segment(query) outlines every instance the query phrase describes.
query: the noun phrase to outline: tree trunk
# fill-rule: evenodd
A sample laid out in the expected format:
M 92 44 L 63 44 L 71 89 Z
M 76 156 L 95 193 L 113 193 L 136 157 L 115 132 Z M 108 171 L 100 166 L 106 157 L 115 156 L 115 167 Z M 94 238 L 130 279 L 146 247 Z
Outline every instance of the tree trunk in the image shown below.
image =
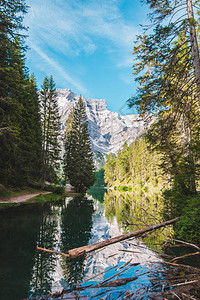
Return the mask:
M 199 52 L 196 34 L 195 23 L 193 9 L 192 4 L 192 0 L 186 0 L 187 4 L 187 8 L 189 24 L 190 36 L 191 49 L 193 62 L 195 75 L 196 83 L 197 87 L 197 91 L 199 104 L 200 106 L 200 61 Z
M 141 236 L 143 234 L 171 224 L 175 223 L 178 219 L 179 218 L 176 218 L 174 219 L 154 225 L 148 227 L 134 232 L 129 233 L 119 236 L 100 242 L 77 248 L 70 250 L 68 250 L 68 253 L 69 257 L 77 257 L 84 254 L 97 250 L 109 245 L 137 236 Z
M 69 250 L 68 251 L 67 253 L 63 253 L 39 247 L 36 247 L 36 249 L 44 251 L 66 256 L 66 257 L 75 258 L 81 255 L 103 248 L 103 247 L 111 245 L 131 238 L 134 237 L 140 236 L 147 232 L 150 232 L 160 228 L 174 223 L 178 221 L 178 217 L 174 219 L 170 220 L 158 224 L 152 225 L 146 228 L 138 230 L 139 231 L 132 232 L 122 235 L 103 241 L 73 249 Z
M 45 131 L 46 136 L 44 138 L 44 153 L 43 170 L 42 187 L 43 190 L 45 186 L 46 177 L 48 162 L 49 162 L 48 160 L 49 144 L 50 127 L 51 110 L 51 99 L 49 99 L 49 105 L 47 109 L 48 109 L 48 118 L 46 128 L 46 133 Z
M 47 101 L 47 97 L 45 94 L 44 108 L 43 127 L 43 138 L 42 155 L 42 184 L 41 186 L 43 190 L 45 186 L 46 174 L 46 169 L 45 162 L 46 158 L 45 147 L 46 131 L 46 117 Z
M 188 116 L 188 139 L 189 149 L 188 154 L 189 158 L 190 178 L 189 182 L 190 184 L 190 191 L 195 194 L 196 194 L 196 177 L 195 166 L 194 155 L 193 151 L 190 146 L 192 143 L 192 138 L 191 127 L 190 116 Z

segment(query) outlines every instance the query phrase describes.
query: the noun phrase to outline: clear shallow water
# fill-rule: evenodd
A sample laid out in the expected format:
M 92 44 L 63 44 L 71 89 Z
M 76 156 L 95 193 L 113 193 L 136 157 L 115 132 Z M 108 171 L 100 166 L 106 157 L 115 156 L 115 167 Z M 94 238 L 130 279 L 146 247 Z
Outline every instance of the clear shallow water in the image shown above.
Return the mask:
M 122 299 L 127 291 L 136 293 L 140 290 L 141 299 L 148 299 L 149 292 L 155 290 L 155 286 L 159 281 L 158 291 L 166 284 L 162 271 L 164 271 L 162 265 L 153 263 L 161 260 L 158 255 L 150 250 L 131 245 L 127 242 L 119 243 L 112 245 L 97 253 L 86 258 L 82 256 L 76 259 L 67 259 L 58 255 L 36 250 L 36 246 L 58 251 L 67 252 L 67 250 L 110 238 L 118 235 L 122 233 L 118 225 L 117 218 L 113 215 L 109 217 L 109 212 L 105 213 L 104 205 L 90 196 L 80 198 L 76 197 L 72 198 L 67 198 L 59 203 L 38 205 L 25 205 L 0 212 L 0 299 L 12 300 L 21 299 L 38 296 L 44 294 L 54 293 L 63 289 L 68 289 L 73 287 L 83 281 L 82 287 L 91 284 L 96 285 L 119 272 L 127 268 L 121 275 L 112 280 L 132 277 L 140 275 L 137 279 L 119 287 L 101 287 L 103 288 L 90 287 L 85 290 L 76 292 L 76 295 L 86 296 L 90 299 L 102 299 L 102 293 L 111 299 Z M 130 263 L 123 269 L 118 268 L 128 262 Z M 112 270 L 102 273 L 103 272 L 115 266 Z M 135 239 L 131 243 L 138 243 Z M 70 296 L 76 297 L 74 293 Z

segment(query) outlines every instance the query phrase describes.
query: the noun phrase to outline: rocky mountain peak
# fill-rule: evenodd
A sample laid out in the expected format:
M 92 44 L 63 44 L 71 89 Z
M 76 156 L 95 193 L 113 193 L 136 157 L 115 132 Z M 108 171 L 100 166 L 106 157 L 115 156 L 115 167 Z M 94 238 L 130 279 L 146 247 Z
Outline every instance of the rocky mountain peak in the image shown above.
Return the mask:
M 144 130 L 144 126 L 143 122 L 138 120 L 138 115 L 136 114 L 121 116 L 116 112 L 112 112 L 107 109 L 106 99 L 86 99 L 82 97 L 86 107 L 86 112 L 88 120 L 89 133 L 91 139 L 93 151 L 102 153 L 106 154 L 113 153 L 117 153 L 122 147 L 126 140 L 128 144 L 129 144 L 135 140 L 136 136 L 140 134 Z M 66 121 L 70 110 L 75 104 L 78 100 L 79 96 L 70 90 L 68 89 L 56 89 L 57 94 L 58 102 L 60 109 L 61 118 L 62 126 L 62 130 L 64 131 Z

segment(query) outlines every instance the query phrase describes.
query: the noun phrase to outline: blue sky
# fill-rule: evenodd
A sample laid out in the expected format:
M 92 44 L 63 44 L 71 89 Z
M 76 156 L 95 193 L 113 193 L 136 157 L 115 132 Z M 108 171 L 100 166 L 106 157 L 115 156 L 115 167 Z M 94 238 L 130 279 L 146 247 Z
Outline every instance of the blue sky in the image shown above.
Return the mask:
M 53 75 L 57 88 L 68 88 L 76 93 L 88 98 L 106 99 L 109 110 L 117 112 L 121 114 L 132 113 L 132 111 L 127 109 L 126 100 L 130 97 L 135 94 L 136 87 L 132 73 L 133 56 L 132 58 L 133 41 L 136 39 L 136 35 L 143 32 L 139 24 L 146 24 L 146 10 L 139 0 L 31 0 L 27 0 L 27 5 L 30 5 L 29 11 L 24 20 L 25 25 L 29 26 L 28 35 L 26 42 L 30 49 L 27 53 L 27 64 L 31 73 L 34 72 L 37 79 L 39 89 L 45 76 Z

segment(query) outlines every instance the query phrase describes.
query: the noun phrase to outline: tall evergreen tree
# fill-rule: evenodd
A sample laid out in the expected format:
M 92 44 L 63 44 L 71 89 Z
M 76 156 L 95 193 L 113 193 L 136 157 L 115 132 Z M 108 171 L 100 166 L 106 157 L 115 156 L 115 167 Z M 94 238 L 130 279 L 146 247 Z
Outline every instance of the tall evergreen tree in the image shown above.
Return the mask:
M 60 135 L 60 118 L 58 104 L 57 102 L 55 85 L 52 75 L 50 78 L 45 77 L 43 82 L 42 89 L 40 92 L 41 111 L 42 121 L 42 187 L 44 188 L 45 181 L 48 180 L 52 182 L 56 179 L 56 171 L 58 171 L 60 162 L 60 143 L 59 139 Z
M 76 107 L 72 111 L 70 115 L 67 123 L 65 141 L 64 167 L 64 172 L 71 185 L 74 186 L 77 192 L 83 191 L 87 188 L 93 185 L 95 179 L 94 172 L 93 155 L 91 147 L 91 143 L 88 131 L 87 118 L 83 101 L 81 97 L 80 97 Z
M 179 188 L 186 192 L 195 192 L 196 178 L 198 171 L 199 140 L 196 133 L 199 129 L 199 110 L 198 108 L 200 96 L 198 68 L 200 72 L 199 57 L 194 17 L 191 5 L 192 1 L 158 1 L 146 0 L 152 10 L 152 17 L 154 28 L 154 32 L 148 35 L 138 37 L 139 45 L 134 48 L 134 55 L 138 61 L 134 66 L 134 72 L 136 75 L 141 74 L 137 78 L 139 85 L 137 96 L 129 101 L 129 105 L 131 106 L 136 104 L 142 116 L 154 121 L 147 133 L 147 138 L 153 147 L 163 154 L 163 168 L 175 182 L 179 182 Z M 187 13 L 187 19 L 183 16 L 176 16 L 180 7 Z M 168 19 L 170 24 L 165 25 Z M 161 22 L 165 22 L 164 26 Z
M 105 182 L 110 186 L 130 185 L 133 186 L 141 186 L 142 188 L 146 186 L 154 186 L 154 187 L 158 185 L 163 186 L 166 182 L 166 177 L 163 176 L 162 171 L 160 167 L 160 155 L 155 151 L 153 152 L 148 149 L 147 144 L 141 137 L 137 137 L 133 143 L 128 147 L 126 141 L 122 150 L 117 153 L 116 157 L 112 153 L 108 155 L 104 169 L 105 169 L 104 176 Z
M 20 142 L 21 156 L 22 158 L 20 163 L 24 181 L 29 184 L 39 183 L 41 180 L 42 158 L 42 139 L 41 120 L 40 109 L 39 98 L 37 90 L 36 81 L 34 75 L 30 75 L 30 79 L 28 75 L 26 82 L 25 95 L 23 103 L 23 107 L 22 112 L 20 130 Z
M 115 155 L 112 153 L 110 153 L 107 157 L 105 167 L 104 166 L 105 171 L 104 175 L 105 181 L 108 185 L 108 186 L 112 186 L 112 185 L 116 179 L 116 164 Z
M 17 100 L 18 106 L 18 110 L 16 110 L 15 119 L 15 123 L 18 127 L 18 132 L 16 136 L 16 140 L 14 145 L 12 148 L 12 154 L 10 158 L 11 168 L 10 182 L 16 185 L 38 184 L 41 178 L 39 177 L 41 166 L 41 132 L 40 113 L 39 102 L 35 80 L 33 76 L 29 79 L 28 71 L 25 65 L 25 59 L 23 54 L 21 53 L 20 40 L 17 38 L 15 42 L 16 44 L 15 55 L 11 63 L 15 65 L 16 75 L 15 81 L 12 86 L 13 90 L 12 96 Z
M 0 182 L 4 184 L 13 184 L 12 179 L 13 170 L 15 162 L 15 152 L 18 141 L 20 129 L 19 124 L 21 104 L 19 97 L 16 92 L 21 90 L 21 83 L 23 79 L 19 73 L 18 63 L 21 64 L 22 56 L 20 54 L 24 50 L 23 37 L 19 32 L 23 29 L 25 29 L 22 22 L 23 20 L 23 16 L 26 12 L 27 8 L 24 0 L 13 1 L 15 0 L 6 0 L 0 2 L 0 158 Z

